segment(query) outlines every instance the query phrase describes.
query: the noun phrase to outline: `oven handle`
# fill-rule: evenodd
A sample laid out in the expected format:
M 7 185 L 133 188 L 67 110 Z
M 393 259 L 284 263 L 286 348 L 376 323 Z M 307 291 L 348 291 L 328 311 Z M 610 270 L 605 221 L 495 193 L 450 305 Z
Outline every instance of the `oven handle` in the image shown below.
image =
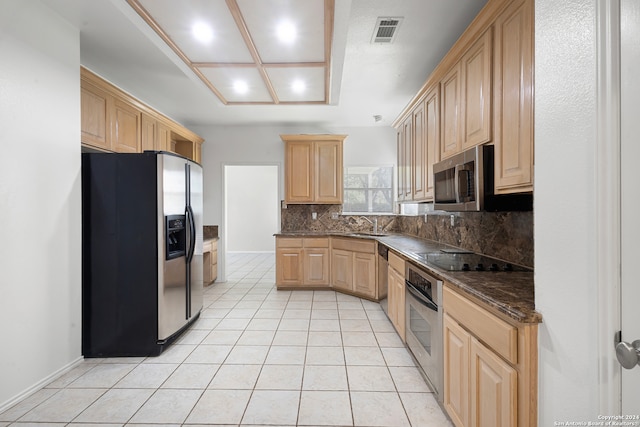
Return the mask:
M 415 287 L 409 280 L 405 280 L 405 283 L 409 292 L 421 303 L 428 308 L 434 311 L 438 312 L 438 306 L 430 299 L 426 296 L 419 292 Z

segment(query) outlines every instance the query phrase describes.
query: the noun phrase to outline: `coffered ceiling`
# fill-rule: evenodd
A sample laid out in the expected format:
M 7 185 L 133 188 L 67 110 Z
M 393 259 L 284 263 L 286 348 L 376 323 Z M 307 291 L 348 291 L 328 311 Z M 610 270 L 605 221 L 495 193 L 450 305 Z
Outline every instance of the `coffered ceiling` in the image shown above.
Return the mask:
M 81 64 L 149 105 L 188 127 L 215 125 L 299 125 L 304 129 L 322 132 L 328 127 L 347 126 L 388 126 L 422 86 L 427 77 L 488 0 L 39 0 L 78 30 L 79 34 Z M 400 24 L 390 43 L 374 43 L 374 27 L 384 17 L 399 18 Z M 195 24 L 206 24 L 210 33 L 206 42 L 196 42 L 193 36 Z M 287 44 L 278 38 L 278 28 L 285 22 L 296 38 Z
M 334 0 L 305 0 L 301 1 L 279 0 L 126 0 L 136 11 L 224 104 L 325 104 L 329 102 L 330 67 L 333 30 Z

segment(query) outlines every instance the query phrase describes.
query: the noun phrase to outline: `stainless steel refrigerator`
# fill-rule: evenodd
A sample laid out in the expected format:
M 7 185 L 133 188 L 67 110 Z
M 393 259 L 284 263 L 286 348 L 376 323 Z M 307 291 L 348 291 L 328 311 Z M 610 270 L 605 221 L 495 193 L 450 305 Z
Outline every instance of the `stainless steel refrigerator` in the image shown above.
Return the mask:
M 198 317 L 202 308 L 203 276 L 202 247 L 203 187 L 202 166 L 175 153 L 146 151 L 138 154 L 110 153 L 82 153 L 82 278 L 83 327 L 82 334 L 82 352 L 85 357 L 150 356 L 158 355 Z

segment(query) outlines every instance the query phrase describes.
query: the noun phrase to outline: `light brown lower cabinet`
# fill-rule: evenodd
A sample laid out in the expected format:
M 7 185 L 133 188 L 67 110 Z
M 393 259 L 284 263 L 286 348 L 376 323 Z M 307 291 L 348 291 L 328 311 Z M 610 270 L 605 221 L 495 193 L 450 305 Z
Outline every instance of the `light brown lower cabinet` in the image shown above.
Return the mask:
M 388 316 L 403 342 L 405 341 L 405 290 L 405 273 L 404 260 L 390 251 L 388 255 Z
M 217 278 L 217 240 L 208 240 L 203 243 L 203 268 L 204 286 L 207 286 L 214 282 Z
M 537 324 L 524 324 L 499 317 L 467 298 L 450 289 L 445 284 L 443 305 L 444 309 L 443 340 L 444 354 L 444 406 L 449 416 L 457 427 L 475 426 L 516 427 L 537 426 Z
M 329 238 L 276 238 L 276 284 L 278 288 L 302 286 L 325 287 L 329 286 L 329 275 L 330 271 L 329 256 Z
M 372 299 L 378 299 L 377 282 L 377 246 L 375 240 L 368 240 L 344 238 L 332 238 L 331 251 L 332 285 L 334 289 L 360 296 L 362 296 Z

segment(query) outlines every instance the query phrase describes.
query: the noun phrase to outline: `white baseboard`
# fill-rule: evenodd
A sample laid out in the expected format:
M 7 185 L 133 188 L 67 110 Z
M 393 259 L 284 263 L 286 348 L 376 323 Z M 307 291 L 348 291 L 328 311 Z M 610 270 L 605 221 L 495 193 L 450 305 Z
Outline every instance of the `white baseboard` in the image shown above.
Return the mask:
M 24 399 L 28 397 L 65 374 L 78 365 L 85 359 L 81 356 L 43 379 L 17 395 L 4 402 L 0 403 L 0 413 L 8 409 Z

